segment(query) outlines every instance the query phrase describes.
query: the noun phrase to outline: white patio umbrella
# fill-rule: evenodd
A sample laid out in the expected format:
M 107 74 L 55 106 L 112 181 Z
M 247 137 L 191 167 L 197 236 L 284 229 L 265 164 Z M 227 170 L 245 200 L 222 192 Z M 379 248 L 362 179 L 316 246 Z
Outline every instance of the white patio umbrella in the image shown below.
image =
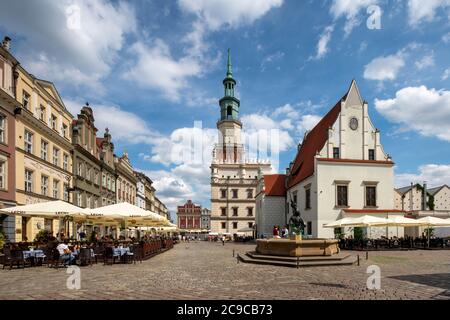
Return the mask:
M 16 215 L 28 217 L 39 217 L 55 219 L 61 219 L 67 217 L 82 217 L 86 214 L 85 209 L 80 208 L 67 202 L 59 200 L 54 201 L 44 202 L 26 205 L 2 209 L 0 211 L 8 215 Z M 69 228 L 68 231 L 68 236 L 70 236 Z
M 402 216 L 391 216 L 384 220 L 386 220 L 386 224 L 382 226 L 391 227 L 397 227 L 397 238 L 398 236 L 398 227 L 409 227 L 420 226 L 421 224 L 418 220 L 410 218 L 406 218 Z
M 153 216 L 150 212 L 129 203 L 124 202 L 94 209 L 88 209 L 89 214 L 94 216 L 96 215 L 101 216 L 105 218 L 111 218 L 123 220 L 125 223 L 125 230 L 129 225 L 136 226 L 140 226 L 145 224 L 144 219 L 149 219 L 146 221 L 157 221 L 157 218 Z
M 450 222 L 448 220 L 434 217 L 430 216 L 427 216 L 416 220 L 421 223 L 421 226 L 426 226 L 429 228 L 428 229 L 433 226 L 437 227 L 441 227 L 450 226 Z M 428 248 L 430 245 L 430 232 L 427 232 L 428 242 Z
M 69 216 L 84 216 L 86 212 L 85 209 L 80 208 L 69 203 L 61 200 L 51 201 L 19 206 L 8 208 L 1 209 L 0 211 L 6 214 L 11 215 L 18 215 L 34 217 L 56 218 L 60 217 Z
M 253 228 L 249 228 L 247 227 L 248 228 L 243 228 L 238 230 L 239 233 L 244 233 L 253 232 L 254 230 Z
M 339 228 L 345 226 L 342 224 L 348 223 L 352 221 L 352 218 L 344 218 L 339 220 L 326 224 L 323 225 L 324 228 Z
M 375 226 L 381 226 L 386 223 L 386 219 L 385 218 L 381 218 L 368 215 L 363 216 L 351 218 L 350 217 L 342 219 L 342 220 L 347 219 L 347 220 L 340 222 L 340 226 L 343 227 L 365 227 L 369 228 L 369 238 L 370 236 L 370 227 Z

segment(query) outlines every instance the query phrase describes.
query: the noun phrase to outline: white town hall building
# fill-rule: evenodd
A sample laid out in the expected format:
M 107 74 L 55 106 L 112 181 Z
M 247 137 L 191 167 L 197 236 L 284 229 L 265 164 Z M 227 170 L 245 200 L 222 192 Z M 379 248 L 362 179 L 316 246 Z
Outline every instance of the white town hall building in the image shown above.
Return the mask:
M 374 125 L 369 117 L 368 104 L 362 99 L 356 81 L 352 81 L 349 90 L 312 130 L 306 133 L 294 161 L 290 165 L 285 175 L 279 175 L 285 182 L 285 188 L 278 186 L 275 191 L 272 185 L 265 194 L 264 177 L 259 180 L 256 211 L 257 221 L 269 221 L 270 225 L 257 225 L 258 236 L 265 235 L 276 225 L 285 225 L 292 212 L 289 203 L 294 200 L 307 227 L 305 234 L 314 238 L 335 238 L 334 230 L 322 226 L 345 217 L 355 217 L 366 215 L 381 217 L 404 215 L 403 211 L 394 209 L 394 164 L 391 158 L 384 150 L 380 140 L 380 132 Z M 371 236 L 387 235 L 397 236 L 397 228 L 370 228 Z M 285 201 L 279 202 L 279 208 L 272 206 L 264 207 L 264 203 L 275 203 L 267 200 L 271 197 L 280 197 L 282 188 L 285 195 Z M 273 217 L 271 219 L 261 219 L 260 214 Z M 399 236 L 403 236 L 403 228 L 399 228 Z M 347 227 L 346 234 L 352 231 Z M 285 208 L 289 206 L 289 213 Z M 276 179 L 272 175 L 271 180 Z

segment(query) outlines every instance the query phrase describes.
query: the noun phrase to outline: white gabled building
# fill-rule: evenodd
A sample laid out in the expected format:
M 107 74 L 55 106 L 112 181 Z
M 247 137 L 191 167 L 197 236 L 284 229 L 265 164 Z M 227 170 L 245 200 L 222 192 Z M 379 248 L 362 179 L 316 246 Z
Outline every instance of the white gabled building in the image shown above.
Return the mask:
M 335 230 L 323 227 L 323 225 L 348 216 L 355 217 L 363 215 L 372 215 L 380 217 L 385 217 L 395 215 L 404 215 L 403 211 L 394 209 L 394 176 L 392 159 L 384 150 L 380 140 L 380 132 L 372 122 L 369 116 L 368 104 L 361 97 L 356 81 L 352 81 L 351 85 L 348 91 L 342 98 L 305 137 L 298 149 L 297 156 L 288 170 L 287 187 L 287 203 L 295 200 L 307 227 L 306 234 L 315 238 L 333 238 Z M 397 228 L 371 228 L 371 236 L 385 235 L 387 230 L 389 236 L 397 236 Z M 399 230 L 399 236 L 403 236 L 403 230 Z

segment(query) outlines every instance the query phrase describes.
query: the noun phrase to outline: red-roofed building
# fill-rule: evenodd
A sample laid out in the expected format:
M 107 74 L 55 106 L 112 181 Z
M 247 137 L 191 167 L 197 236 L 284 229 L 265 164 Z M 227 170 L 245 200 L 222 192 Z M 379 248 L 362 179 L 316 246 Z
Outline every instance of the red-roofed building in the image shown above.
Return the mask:
M 258 238 L 265 237 L 271 237 L 273 233 L 273 227 L 276 226 L 284 227 L 287 223 L 287 212 L 285 211 L 286 197 L 286 179 L 288 177 L 284 174 L 275 174 L 273 175 L 265 175 L 259 179 L 256 198 L 256 231 Z
M 385 152 L 380 141 L 380 132 L 374 125 L 369 116 L 368 104 L 361 97 L 356 81 L 352 81 L 351 85 L 348 91 L 311 131 L 307 132 L 302 142 L 299 146 L 297 155 L 287 170 L 286 185 L 286 199 L 285 206 L 289 211 L 288 218 L 293 213 L 289 202 L 295 202 L 307 227 L 305 231 L 306 235 L 316 238 L 334 238 L 334 230 L 322 226 L 347 216 L 375 215 L 385 217 L 389 215 L 405 215 L 402 211 L 394 210 L 394 182 L 393 163 L 390 156 Z M 278 178 L 266 176 L 260 181 L 263 192 L 261 198 L 267 200 L 269 194 L 273 196 L 283 194 Z M 380 227 L 379 234 L 384 236 L 387 230 Z M 397 230 L 389 230 L 390 236 L 397 235 Z M 371 236 L 377 236 L 376 228 L 372 228 Z M 270 209 L 262 208 L 263 213 Z

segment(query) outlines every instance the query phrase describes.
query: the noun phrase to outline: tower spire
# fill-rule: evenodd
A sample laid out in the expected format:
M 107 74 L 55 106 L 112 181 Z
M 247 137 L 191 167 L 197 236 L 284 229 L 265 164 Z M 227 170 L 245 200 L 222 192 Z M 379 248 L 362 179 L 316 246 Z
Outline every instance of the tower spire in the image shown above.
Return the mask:
M 231 51 L 229 47 L 228 51 L 228 55 L 227 70 L 227 78 L 231 78 L 233 77 L 232 72 L 232 68 L 231 55 Z

